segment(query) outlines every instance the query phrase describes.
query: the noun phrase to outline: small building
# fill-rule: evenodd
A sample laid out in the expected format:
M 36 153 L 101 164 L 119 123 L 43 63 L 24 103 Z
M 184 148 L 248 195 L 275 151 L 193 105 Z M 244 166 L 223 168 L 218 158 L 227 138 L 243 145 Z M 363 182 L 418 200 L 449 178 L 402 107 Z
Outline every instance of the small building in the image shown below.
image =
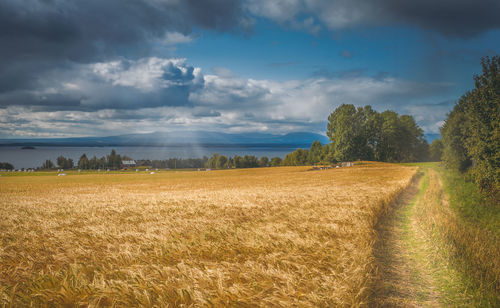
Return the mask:
M 136 163 L 135 160 L 122 160 L 122 168 L 131 168 L 136 167 Z

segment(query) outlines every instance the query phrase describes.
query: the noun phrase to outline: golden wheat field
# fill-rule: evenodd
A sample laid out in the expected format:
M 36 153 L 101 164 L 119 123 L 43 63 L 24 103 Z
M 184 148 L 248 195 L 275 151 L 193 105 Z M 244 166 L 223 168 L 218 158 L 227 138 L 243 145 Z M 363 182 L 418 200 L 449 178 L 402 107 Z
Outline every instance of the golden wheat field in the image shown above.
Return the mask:
M 222 306 L 327 306 L 367 304 L 374 274 L 373 246 L 376 235 L 373 228 L 385 206 L 409 184 L 416 171 L 413 167 L 379 163 L 365 163 L 353 167 L 316 171 L 309 171 L 310 167 L 285 167 L 198 172 L 194 171 L 164 171 L 154 174 L 86 174 L 57 177 L 55 173 L 39 176 L 4 176 L 0 178 L 0 305 L 25 306 Z

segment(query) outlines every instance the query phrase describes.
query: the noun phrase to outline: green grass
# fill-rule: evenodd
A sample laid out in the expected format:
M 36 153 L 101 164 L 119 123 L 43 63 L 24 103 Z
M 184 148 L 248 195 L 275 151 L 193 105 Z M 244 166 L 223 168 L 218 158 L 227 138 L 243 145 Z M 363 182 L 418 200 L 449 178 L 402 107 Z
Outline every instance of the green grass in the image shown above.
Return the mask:
M 442 167 L 436 167 L 435 169 L 440 174 L 443 181 L 444 188 L 450 197 L 450 206 L 466 223 L 474 225 L 491 232 L 496 236 L 500 238 L 500 205 L 494 203 L 480 192 L 476 185 L 472 182 L 467 180 L 465 176 L 456 171 L 446 169 Z
M 417 166 L 423 169 L 431 168 L 438 172 L 443 182 L 443 188 L 450 198 L 450 206 L 455 213 L 459 215 L 463 222 L 492 232 L 496 237 L 500 237 L 500 205 L 493 202 L 479 191 L 476 185 L 467 179 L 465 175 L 461 174 L 457 171 L 447 169 L 441 166 L 440 162 L 425 162 L 423 163 L 403 163 L 403 165 L 412 166 Z
M 425 174 L 420 192 L 417 198 L 417 209 L 415 214 L 421 225 L 426 231 L 429 244 L 433 247 L 434 254 L 429 255 L 429 260 L 433 273 L 433 278 L 439 287 L 441 295 L 441 302 L 444 306 L 463 307 L 500 307 L 499 271 L 498 262 L 500 258 L 499 248 L 500 238 L 500 206 L 493 203 L 481 193 L 475 184 L 467 180 L 466 176 L 444 168 L 438 163 L 407 163 L 406 165 L 419 167 Z M 431 171 L 436 173 L 442 182 L 442 188 L 427 187 L 426 182 Z M 411 216 L 414 210 L 413 203 L 408 206 L 406 215 Z M 405 239 L 410 247 L 413 241 L 409 235 Z M 429 193 L 422 194 L 429 188 Z M 420 257 L 415 252 L 415 257 Z

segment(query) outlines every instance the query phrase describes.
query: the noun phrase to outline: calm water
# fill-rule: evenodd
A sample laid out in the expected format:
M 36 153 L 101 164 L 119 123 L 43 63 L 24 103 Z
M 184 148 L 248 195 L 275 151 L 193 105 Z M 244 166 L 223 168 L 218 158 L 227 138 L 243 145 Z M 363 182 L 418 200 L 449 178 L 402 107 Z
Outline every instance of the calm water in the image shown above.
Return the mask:
M 210 156 L 214 153 L 222 154 L 227 156 L 242 155 L 268 156 L 269 158 L 277 156 L 282 157 L 296 149 L 287 147 L 193 147 L 189 146 L 181 147 L 41 147 L 37 147 L 33 150 L 25 149 L 24 151 L 20 146 L 12 147 L 7 147 L 0 147 L 0 162 L 8 162 L 14 165 L 15 168 L 33 168 L 40 167 L 46 159 L 50 159 L 55 163 L 58 156 L 62 155 L 68 158 L 72 158 L 76 163 L 82 154 L 85 153 L 90 158 L 95 155 L 99 158 L 109 154 L 113 148 L 121 155 L 126 155 L 135 159 L 146 159 L 157 160 L 172 158 L 200 158 L 204 156 Z

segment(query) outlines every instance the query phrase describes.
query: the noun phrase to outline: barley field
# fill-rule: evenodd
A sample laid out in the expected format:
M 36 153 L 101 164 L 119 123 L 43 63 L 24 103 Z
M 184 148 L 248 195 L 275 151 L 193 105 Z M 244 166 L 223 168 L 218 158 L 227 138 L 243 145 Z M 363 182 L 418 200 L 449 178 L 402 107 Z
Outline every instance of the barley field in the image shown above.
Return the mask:
M 415 167 L 378 163 L 364 163 L 353 167 L 313 171 L 308 167 L 287 167 L 229 170 L 205 172 L 189 171 L 161 171 L 154 174 L 145 173 L 73 174 L 58 178 L 55 173 L 0 177 L 0 306 L 224 306 L 322 306 L 367 305 L 375 273 L 373 250 L 376 235 L 374 226 L 387 205 L 408 185 L 416 171 Z

